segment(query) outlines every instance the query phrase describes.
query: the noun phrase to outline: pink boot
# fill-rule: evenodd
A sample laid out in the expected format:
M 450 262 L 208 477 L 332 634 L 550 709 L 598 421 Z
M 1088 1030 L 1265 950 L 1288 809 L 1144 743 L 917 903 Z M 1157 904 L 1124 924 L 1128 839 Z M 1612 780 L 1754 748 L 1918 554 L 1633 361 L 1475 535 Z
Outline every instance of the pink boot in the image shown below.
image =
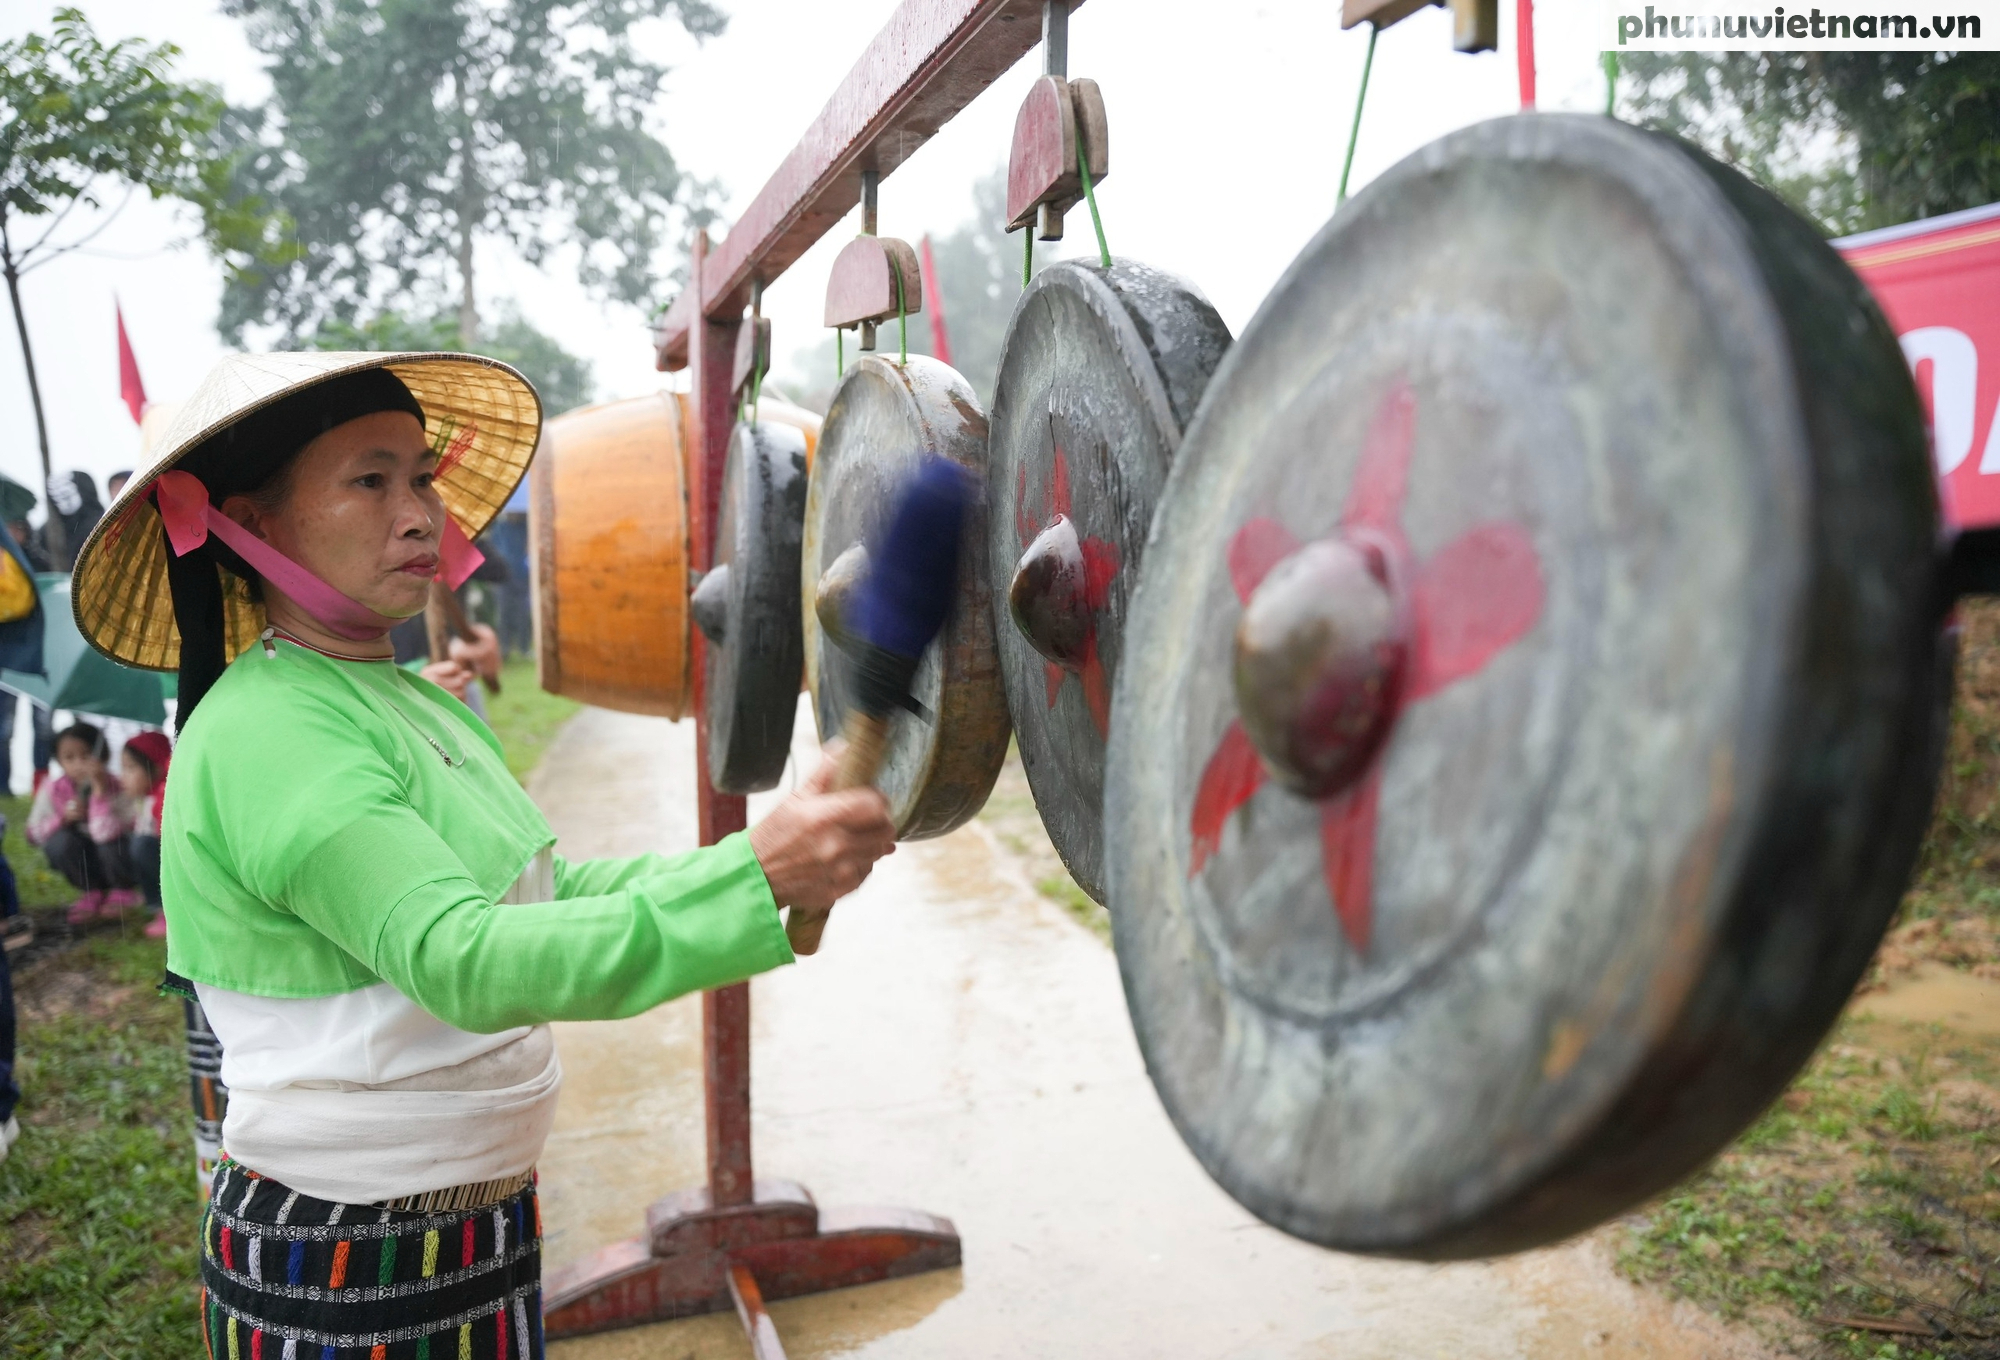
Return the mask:
M 82 893 L 66 912 L 66 921 L 72 925 L 87 925 L 97 919 L 104 905 L 106 894 L 103 890 L 92 890 Z
M 145 905 L 144 895 L 138 888 L 118 888 L 106 893 L 102 910 L 103 914 L 109 917 L 115 917 L 124 910 Z
M 163 940 L 167 937 L 167 925 L 163 913 L 155 912 L 145 928 L 144 932 L 145 938 Z

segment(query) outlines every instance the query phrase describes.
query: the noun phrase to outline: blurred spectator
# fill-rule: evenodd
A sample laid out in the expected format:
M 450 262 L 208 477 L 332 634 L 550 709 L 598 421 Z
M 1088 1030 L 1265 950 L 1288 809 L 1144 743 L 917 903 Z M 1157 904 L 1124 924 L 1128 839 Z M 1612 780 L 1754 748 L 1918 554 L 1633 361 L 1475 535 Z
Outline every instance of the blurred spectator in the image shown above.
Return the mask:
M 165 938 L 166 929 L 160 894 L 160 848 L 161 818 L 166 782 L 171 759 L 171 745 L 164 733 L 146 730 L 126 740 L 120 758 L 119 782 L 132 810 L 132 828 L 126 839 L 126 858 L 147 906 L 154 912 L 145 932 L 151 938 Z
M 15 1013 L 11 981 L 11 968 L 5 950 L 0 950 L 0 1161 L 4 1161 L 20 1134 L 20 1128 L 14 1113 L 20 1094 L 12 1079 L 15 1051 Z
M 32 570 L 42 572 L 53 570 L 27 519 L 38 503 L 35 493 L 12 479 L 0 475 L 0 519 L 28 560 Z
M 45 781 L 32 802 L 25 831 L 28 842 L 42 849 L 50 865 L 81 892 L 67 914 L 72 926 L 104 918 L 115 919 L 125 907 L 142 903 L 126 844 L 134 822 L 127 798 L 109 769 L 110 751 L 101 728 L 79 721 L 55 736 L 55 757 L 63 773 Z
M 132 475 L 131 470 L 127 469 L 114 472 L 107 479 L 105 496 L 107 503 L 115 502 Z
M 30 794 L 40 789 L 53 753 L 52 714 L 48 708 L 35 701 L 0 688 L 0 794 L 10 793 L 12 789 L 12 742 L 20 705 L 25 701 L 29 709 L 32 731 L 30 764 L 32 768 Z
M 56 474 L 49 479 L 48 491 L 52 512 L 61 517 L 63 542 L 60 552 L 52 551 L 45 524 L 41 532 L 44 551 L 56 570 L 67 572 L 72 570 L 76 553 L 103 513 L 94 480 L 87 472 L 76 470 Z
M 528 529 L 526 512 L 509 509 L 501 514 L 480 539 L 490 560 L 504 563 L 507 574 L 496 590 L 499 605 L 496 622 L 503 656 L 525 655 L 533 649 L 531 581 L 528 559 Z
M 0 528 L 0 549 L 6 560 L 0 562 L 0 596 L 6 600 L 5 622 L 0 622 L 0 668 L 31 675 L 42 674 L 45 621 L 37 601 L 26 615 L 19 612 L 19 593 L 34 594 L 37 589 L 32 578 L 38 568 L 20 541 L 29 532 L 24 520 Z M 19 702 L 14 692 L 0 690 L 0 795 L 11 791 L 12 738 Z M 33 506 L 33 495 L 17 484 L 0 477 L 0 516 L 18 510 L 21 504 Z M 49 716 L 46 709 L 35 708 L 35 761 L 38 769 L 46 765 L 49 755 Z
M 17 883 L 9 861 L 0 852 L 0 952 L 10 953 L 26 947 L 34 941 L 34 927 L 31 919 L 21 911 Z M 0 840 L 3 840 L 7 827 L 7 818 L 0 814 Z
M 28 559 L 33 570 L 37 572 L 51 572 L 55 569 L 40 541 L 40 534 L 29 526 L 28 520 L 24 519 L 6 521 L 5 527 Z
M 390 633 L 396 664 L 413 670 L 459 699 L 484 721 L 487 715 L 482 688 L 472 682 L 477 678 L 497 679 L 500 670 L 501 652 L 496 632 L 486 624 L 472 624 L 477 641 L 469 643 L 453 637 L 445 659 L 433 659 L 429 636 L 427 611 L 398 624 Z
M 33 926 L 21 912 L 15 879 L 4 854 L 0 854 L 0 1162 L 4 1162 L 21 1129 L 13 1112 L 21 1094 L 13 1081 L 16 1035 L 16 1018 L 12 991 L 10 954 L 33 941 Z M 4 839 L 6 820 L 0 816 L 0 839 Z

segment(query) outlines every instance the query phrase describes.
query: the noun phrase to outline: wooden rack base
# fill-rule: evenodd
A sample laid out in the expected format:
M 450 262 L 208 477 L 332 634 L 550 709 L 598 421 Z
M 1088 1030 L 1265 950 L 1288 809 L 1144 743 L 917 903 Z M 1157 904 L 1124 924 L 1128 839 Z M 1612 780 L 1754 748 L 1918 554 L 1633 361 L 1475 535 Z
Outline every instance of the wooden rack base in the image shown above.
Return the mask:
M 647 1235 L 626 1240 L 549 1275 L 545 1283 L 545 1336 L 555 1339 L 736 1308 L 760 1360 L 776 1360 L 784 1354 L 763 1303 L 960 1265 L 960 1240 L 950 1221 L 916 1210 L 885 1208 L 818 1209 L 805 1187 L 783 1180 L 761 1180 L 751 1204 L 717 1207 L 705 1186 L 677 1192 L 655 1202 L 647 1211 Z

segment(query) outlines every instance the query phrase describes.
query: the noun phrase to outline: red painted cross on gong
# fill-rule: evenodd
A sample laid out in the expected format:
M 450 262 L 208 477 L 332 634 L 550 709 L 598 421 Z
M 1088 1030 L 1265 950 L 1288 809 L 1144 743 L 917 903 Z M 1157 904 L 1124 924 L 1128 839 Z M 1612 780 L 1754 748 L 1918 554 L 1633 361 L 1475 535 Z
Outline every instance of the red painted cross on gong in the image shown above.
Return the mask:
M 1477 673 L 1530 630 L 1540 615 L 1546 592 L 1538 555 L 1526 528 L 1513 521 L 1490 521 L 1464 531 L 1428 558 L 1417 562 L 1401 522 L 1415 440 L 1418 403 L 1407 382 L 1398 381 L 1384 397 L 1373 416 L 1338 528 L 1366 533 L 1412 567 L 1391 574 L 1409 582 L 1410 657 L 1394 711 L 1399 712 Z M 1339 921 L 1352 948 L 1365 953 L 1372 935 L 1374 846 L 1386 742 L 1357 781 L 1319 804 L 1324 878 Z M 1232 720 L 1201 775 L 1191 813 L 1190 879 L 1216 854 L 1231 815 L 1261 790 L 1268 773 L 1241 720 Z M 1290 530 L 1274 519 L 1259 517 L 1244 523 L 1228 544 L 1227 564 L 1235 594 L 1246 603 L 1275 566 L 1302 546 Z

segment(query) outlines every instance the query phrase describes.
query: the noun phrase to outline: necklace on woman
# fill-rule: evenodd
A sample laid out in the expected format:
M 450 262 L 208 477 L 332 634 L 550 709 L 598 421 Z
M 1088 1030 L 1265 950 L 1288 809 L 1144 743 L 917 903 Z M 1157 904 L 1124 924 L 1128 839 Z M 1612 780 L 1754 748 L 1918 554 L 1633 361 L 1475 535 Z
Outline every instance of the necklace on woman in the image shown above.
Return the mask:
M 356 656 L 330 651 L 303 640 L 276 626 L 268 626 L 259 637 L 268 658 L 276 656 L 271 640 L 275 635 L 299 646 L 330 658 L 358 662 L 375 662 L 388 661 L 393 658 Z M 431 747 L 448 769 L 463 767 L 468 757 L 464 755 L 454 758 L 443 745 L 429 734 L 397 704 L 392 701 L 389 706 Z
M 357 662 L 381 662 L 394 660 L 392 656 L 361 656 L 333 651 L 302 639 L 282 628 L 273 625 L 266 628 L 259 637 L 264 645 L 267 656 L 276 656 L 270 640 L 274 635 L 306 649 L 333 659 Z

